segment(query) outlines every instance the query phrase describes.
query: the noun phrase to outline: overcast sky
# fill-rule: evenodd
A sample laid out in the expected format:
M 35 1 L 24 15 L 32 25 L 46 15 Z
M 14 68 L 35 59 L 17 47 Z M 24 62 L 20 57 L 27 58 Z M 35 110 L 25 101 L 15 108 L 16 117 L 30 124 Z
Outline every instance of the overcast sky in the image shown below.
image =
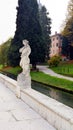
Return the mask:
M 18 0 L 0 0 L 0 43 L 4 42 L 5 41 L 9 38 L 13 36 L 16 29 L 15 20 L 16 22 L 16 8 Z M 60 32 L 60 27 L 64 20 L 65 20 L 65 16 L 66 14 L 68 2 L 70 0 L 40 0 L 41 3 L 45 5 L 47 9 L 50 14 L 50 16 L 52 20 L 52 33 L 53 35 L 55 31 Z

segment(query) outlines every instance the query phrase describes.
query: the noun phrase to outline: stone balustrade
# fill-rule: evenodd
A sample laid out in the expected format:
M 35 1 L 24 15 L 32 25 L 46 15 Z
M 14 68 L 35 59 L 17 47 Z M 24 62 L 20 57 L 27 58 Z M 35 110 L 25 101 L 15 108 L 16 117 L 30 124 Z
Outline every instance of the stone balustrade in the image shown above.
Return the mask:
M 21 89 L 21 99 L 25 102 L 31 107 L 38 113 L 53 126 L 58 130 L 73 130 L 73 109 L 55 100 L 40 93 L 30 88 L 26 89 Z M 14 92 L 16 92 L 17 83 L 18 82 L 4 75 L 0 74 L 0 82 L 4 83 L 6 86 Z

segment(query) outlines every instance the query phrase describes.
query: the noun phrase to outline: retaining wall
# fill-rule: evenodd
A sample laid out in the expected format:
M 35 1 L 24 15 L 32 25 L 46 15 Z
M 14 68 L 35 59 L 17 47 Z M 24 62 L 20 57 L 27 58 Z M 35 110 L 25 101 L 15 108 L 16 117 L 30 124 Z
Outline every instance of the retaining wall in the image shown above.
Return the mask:
M 36 91 L 32 89 L 28 89 L 22 90 L 21 88 L 21 99 L 25 102 L 37 112 L 45 119 L 53 126 L 58 130 L 73 130 L 73 109 L 53 99 Z M 0 74 L 0 82 L 4 83 L 6 86 L 7 87 L 13 91 L 15 93 L 16 91 L 17 83 L 18 82 L 2 74 Z

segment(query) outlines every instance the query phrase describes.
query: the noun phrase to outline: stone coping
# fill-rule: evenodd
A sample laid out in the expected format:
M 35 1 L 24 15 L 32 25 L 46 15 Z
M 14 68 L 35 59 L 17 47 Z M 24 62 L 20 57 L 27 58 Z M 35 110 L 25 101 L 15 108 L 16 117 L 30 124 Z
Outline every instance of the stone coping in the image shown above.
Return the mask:
M 36 111 L 45 119 L 52 125 L 59 130 L 73 130 L 73 109 L 53 99 L 30 88 L 28 89 L 21 89 L 21 99 L 25 102 Z M 3 83 L 10 89 L 14 92 L 16 91 L 17 83 L 18 82 L 2 74 L 0 74 L 0 81 Z
M 73 124 L 73 109 L 55 100 L 43 94 L 41 94 L 41 93 L 36 91 L 32 89 L 27 89 L 25 90 L 20 90 L 24 93 L 25 93 L 35 100 L 39 102 L 41 104 L 48 109 L 52 110 L 53 111 L 59 115 L 63 118 L 64 118 L 69 121 L 70 120 Z

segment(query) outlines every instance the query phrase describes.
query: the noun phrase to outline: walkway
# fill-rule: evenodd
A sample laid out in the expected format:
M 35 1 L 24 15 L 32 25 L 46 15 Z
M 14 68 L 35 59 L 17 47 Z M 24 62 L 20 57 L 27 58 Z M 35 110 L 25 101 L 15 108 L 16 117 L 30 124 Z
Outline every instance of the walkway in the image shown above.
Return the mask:
M 56 73 L 50 69 L 46 66 L 36 66 L 38 67 L 40 71 L 44 72 L 46 74 L 50 74 L 48 75 L 55 76 L 56 77 L 65 79 L 73 81 L 73 78 L 64 76 L 61 75 Z
M 38 114 L 33 110 L 26 104 L 20 99 L 17 99 L 13 92 L 11 91 L 7 88 L 6 87 L 4 84 L 0 83 L 0 130 L 57 130 L 54 128 L 50 125 L 49 125 L 47 121 L 45 120 Z

